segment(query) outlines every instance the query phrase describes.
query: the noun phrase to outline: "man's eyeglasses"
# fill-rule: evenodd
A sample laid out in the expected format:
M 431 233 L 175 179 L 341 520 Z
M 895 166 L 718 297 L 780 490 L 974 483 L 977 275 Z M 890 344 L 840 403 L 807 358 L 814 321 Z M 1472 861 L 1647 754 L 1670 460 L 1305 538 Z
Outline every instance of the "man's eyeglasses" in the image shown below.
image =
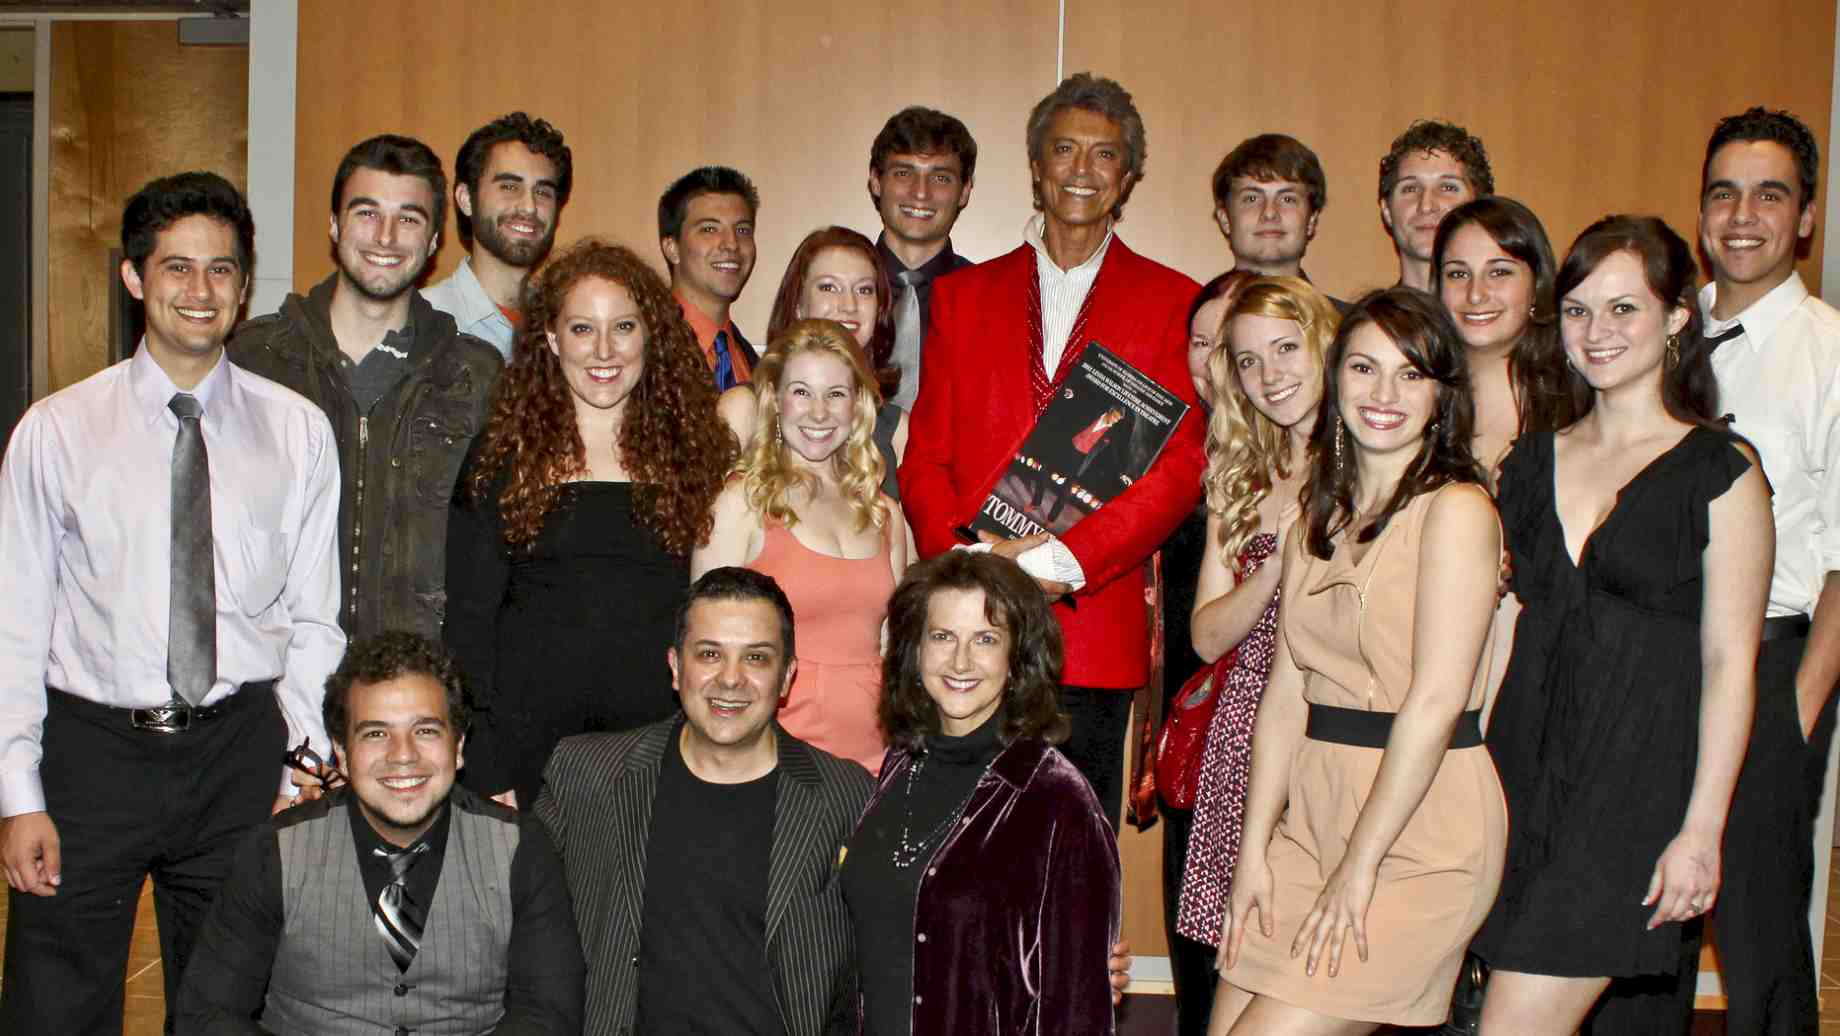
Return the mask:
M 333 790 L 349 782 L 347 777 L 335 764 L 324 759 L 310 746 L 310 739 L 304 739 L 300 745 L 287 754 L 285 761 L 290 768 L 312 778 L 325 790 Z

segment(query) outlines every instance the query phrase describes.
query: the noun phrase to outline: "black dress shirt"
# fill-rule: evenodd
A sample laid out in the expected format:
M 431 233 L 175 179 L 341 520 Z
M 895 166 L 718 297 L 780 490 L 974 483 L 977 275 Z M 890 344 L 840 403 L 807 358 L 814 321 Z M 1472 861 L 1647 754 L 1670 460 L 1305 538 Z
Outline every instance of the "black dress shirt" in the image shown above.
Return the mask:
M 178 1030 L 192 1036 L 254 1036 L 265 1032 L 257 1021 L 285 923 L 281 863 L 275 824 L 260 827 L 240 849 L 188 962 L 178 1015 Z M 533 1036 L 581 1032 L 584 971 L 576 925 L 560 860 L 542 824 L 520 818 L 520 836 L 510 869 L 511 930 L 507 952 L 505 1011 L 494 1031 L 497 1036 Z M 432 848 L 407 874 L 407 893 L 423 905 L 430 904 L 444 863 L 445 831 L 451 820 L 451 803 L 424 836 Z M 355 806 L 349 811 L 361 861 L 360 870 L 374 912 L 377 895 L 388 880 L 388 862 L 378 857 L 373 866 L 370 848 L 389 845 L 373 831 Z M 276 819 L 283 823 L 312 820 L 349 793 L 337 792 L 317 801 L 292 808 Z

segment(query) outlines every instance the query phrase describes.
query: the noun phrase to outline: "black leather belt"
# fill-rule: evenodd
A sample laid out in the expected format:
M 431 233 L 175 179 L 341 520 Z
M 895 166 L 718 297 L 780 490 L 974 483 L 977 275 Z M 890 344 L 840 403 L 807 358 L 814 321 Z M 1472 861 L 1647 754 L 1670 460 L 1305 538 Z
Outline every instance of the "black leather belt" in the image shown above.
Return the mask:
M 1309 703 L 1306 737 L 1313 740 L 1359 747 L 1381 749 L 1386 747 L 1396 713 L 1341 708 Z M 1481 710 L 1470 710 L 1459 715 L 1448 748 L 1463 749 L 1477 747 L 1484 743 L 1480 726 Z
M 1811 619 L 1805 614 L 1790 615 L 1764 618 L 1760 640 L 1765 641 L 1805 638 L 1811 630 Z
M 47 688 L 50 694 L 56 695 L 61 704 L 103 725 L 124 725 L 142 732 L 164 735 L 184 733 L 196 724 L 207 722 L 227 716 L 252 701 L 273 691 L 275 679 L 245 683 L 229 696 L 212 705 L 194 707 L 177 700 L 148 708 L 131 709 L 109 706 L 53 688 Z

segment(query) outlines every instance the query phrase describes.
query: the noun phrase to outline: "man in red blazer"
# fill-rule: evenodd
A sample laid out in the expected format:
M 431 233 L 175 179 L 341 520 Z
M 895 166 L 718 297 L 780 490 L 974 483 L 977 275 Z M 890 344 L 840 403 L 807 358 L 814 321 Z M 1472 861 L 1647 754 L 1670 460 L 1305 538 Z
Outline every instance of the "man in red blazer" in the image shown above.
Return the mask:
M 1082 73 L 1068 78 L 1030 113 L 1027 136 L 1037 209 L 1025 232 L 1026 243 L 1006 255 L 939 279 L 933 294 L 920 388 L 899 480 L 903 501 L 921 556 L 935 555 L 965 541 L 953 530 L 970 522 L 1086 344 L 1098 341 L 1193 406 L 1145 477 L 1056 540 L 1044 534 L 995 544 L 994 551 L 1017 558 L 1053 600 L 1066 640 L 1062 703 L 1073 720 L 1073 734 L 1062 750 L 1090 780 L 1115 827 L 1121 802 L 1123 750 L 1131 693 L 1148 679 L 1149 653 L 1142 572 L 1145 560 L 1197 504 L 1203 460 L 1203 420 L 1186 367 L 1187 309 L 1199 288 L 1190 278 L 1133 253 L 1112 231 L 1131 188 L 1144 172 L 1144 125 L 1127 92 L 1114 81 Z

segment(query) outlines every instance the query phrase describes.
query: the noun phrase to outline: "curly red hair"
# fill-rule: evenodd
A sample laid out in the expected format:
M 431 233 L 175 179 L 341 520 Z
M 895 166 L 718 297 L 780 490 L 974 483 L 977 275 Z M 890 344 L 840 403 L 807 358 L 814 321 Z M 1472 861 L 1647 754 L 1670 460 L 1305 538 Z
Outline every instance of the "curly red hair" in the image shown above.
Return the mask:
M 634 484 L 634 519 L 670 554 L 683 556 L 708 538 L 713 526 L 712 505 L 738 450 L 733 437 L 716 413 L 716 390 L 695 338 L 667 284 L 630 248 L 588 237 L 553 255 L 526 283 L 523 298 L 524 321 L 511 358 L 497 384 L 468 489 L 481 502 L 502 482 L 497 500 L 508 546 L 527 547 L 534 543 L 565 485 L 586 473 L 586 448 L 577 424 L 571 392 L 547 338 L 570 291 L 585 278 L 599 278 L 624 287 L 636 302 L 645 331 L 644 370 L 628 401 L 617 444 L 620 457 Z

